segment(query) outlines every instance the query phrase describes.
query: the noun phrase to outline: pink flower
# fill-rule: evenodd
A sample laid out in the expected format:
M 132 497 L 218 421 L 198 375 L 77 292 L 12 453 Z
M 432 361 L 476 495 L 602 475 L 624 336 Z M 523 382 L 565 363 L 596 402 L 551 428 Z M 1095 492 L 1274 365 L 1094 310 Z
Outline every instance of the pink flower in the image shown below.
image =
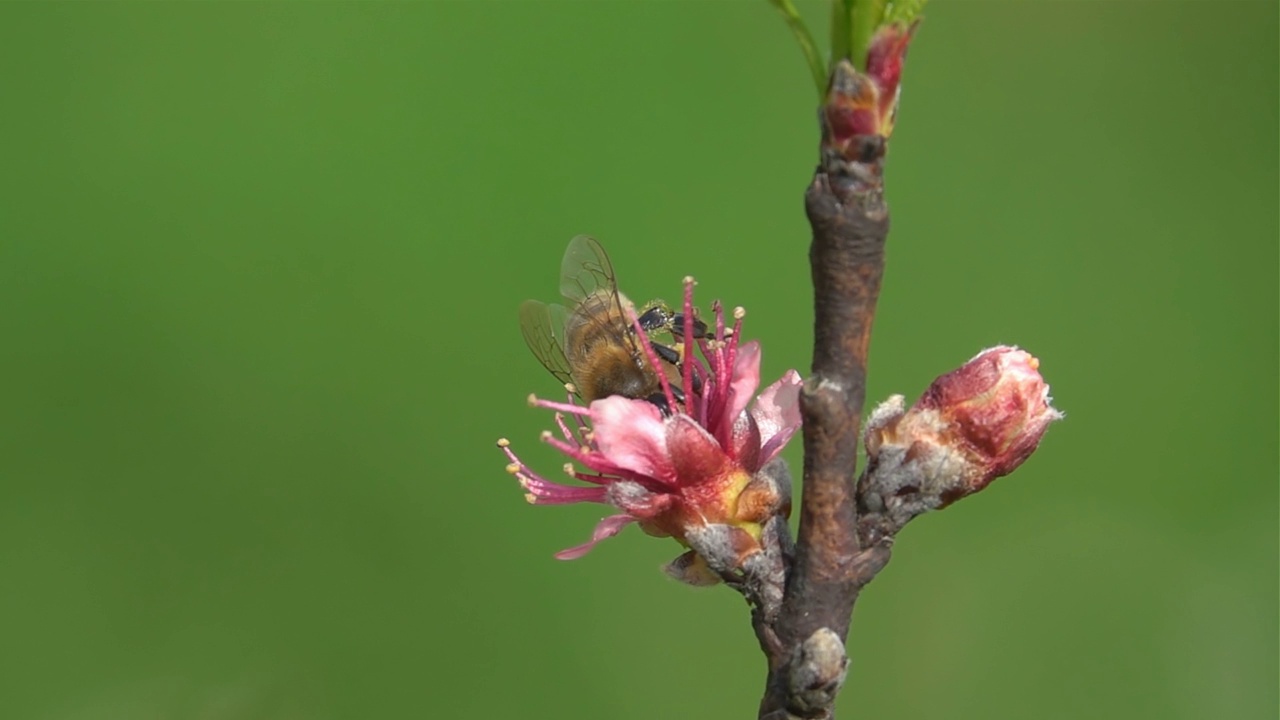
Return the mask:
M 739 554 L 749 553 L 769 518 L 789 512 L 789 488 L 778 487 L 777 473 L 760 471 L 775 459 L 800 425 L 798 398 L 801 379 L 793 369 L 752 399 L 759 384 L 761 352 L 758 342 L 739 343 L 743 313 L 739 310 L 731 333 L 726 332 L 723 309 L 716 303 L 714 336 L 698 341 L 700 356 L 687 352 L 679 377 L 682 393 L 674 392 L 665 376 L 661 378 L 669 414 L 650 401 L 611 395 L 585 406 L 576 403 L 571 393 L 566 404 L 531 397 L 532 405 L 554 411 L 559 437 L 544 431 L 542 439 L 575 462 L 564 465 L 565 473 L 586 485 L 572 485 L 551 481 L 526 466 L 503 439 L 498 443 L 510 461 L 508 468 L 526 490 L 528 501 L 535 504 L 602 503 L 621 512 L 601 519 L 589 542 L 556 553 L 559 559 L 575 559 L 587 553 L 595 544 L 635 521 L 647 534 L 673 537 L 687 546 L 689 534 L 712 525 L 733 527 Z M 663 366 L 653 355 L 647 334 L 633 316 L 633 326 L 653 368 Z M 685 279 L 684 318 L 693 318 L 692 279 Z M 684 338 L 692 334 L 686 326 Z
M 936 379 L 912 407 L 903 411 L 902 396 L 895 396 L 875 410 L 868 422 L 866 441 L 869 463 L 859 491 L 867 505 L 876 510 L 899 508 L 909 515 L 944 506 L 984 488 L 994 480 L 1012 472 L 1033 453 L 1050 424 L 1064 416 L 1050 405 L 1049 388 L 1038 371 L 1039 360 L 1017 347 L 998 346 L 984 351 L 961 367 Z

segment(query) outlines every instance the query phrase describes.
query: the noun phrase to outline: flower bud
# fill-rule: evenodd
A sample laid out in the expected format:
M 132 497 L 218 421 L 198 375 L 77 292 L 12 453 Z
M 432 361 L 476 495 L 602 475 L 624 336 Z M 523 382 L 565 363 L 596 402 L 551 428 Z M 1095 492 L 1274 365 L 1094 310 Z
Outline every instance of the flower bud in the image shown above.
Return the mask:
M 896 122 L 903 66 L 916 24 L 891 23 L 880 27 L 872 38 L 868 49 L 865 72 L 856 71 L 852 63 L 842 62 L 835 66 L 820 116 L 823 128 L 823 151 L 849 161 L 869 163 L 883 156 Z
M 947 505 L 986 487 L 995 479 L 1013 472 L 1036 449 L 1049 424 L 1063 416 L 1050 405 L 1049 387 L 1038 372 L 1039 360 L 1015 347 L 1000 346 L 984 351 L 960 368 L 937 378 L 915 404 L 904 412 L 901 396 L 895 396 L 875 410 L 867 422 L 866 445 L 869 459 L 867 471 L 859 486 L 859 499 L 869 511 L 892 514 L 901 523 L 922 512 Z

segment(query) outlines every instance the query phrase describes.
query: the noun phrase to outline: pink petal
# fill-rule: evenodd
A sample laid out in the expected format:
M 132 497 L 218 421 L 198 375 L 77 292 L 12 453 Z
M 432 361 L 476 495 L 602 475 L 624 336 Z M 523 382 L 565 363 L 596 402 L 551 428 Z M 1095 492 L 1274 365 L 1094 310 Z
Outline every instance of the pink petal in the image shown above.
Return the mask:
M 800 375 L 794 370 L 789 370 L 782 378 L 765 389 L 757 399 L 751 413 L 759 427 L 762 441 L 760 464 L 765 464 L 775 457 L 799 428 L 802 422 L 799 406 L 799 394 L 802 383 Z
M 738 347 L 728 389 L 728 396 L 723 410 L 725 414 L 716 420 L 715 433 L 724 445 L 728 446 L 728 435 L 733 424 L 746 407 L 759 384 L 761 355 L 759 342 L 754 340 Z
M 563 550 L 555 554 L 556 559 L 565 560 L 576 559 L 584 555 L 592 549 L 594 545 L 602 540 L 616 535 L 624 527 L 635 520 L 631 516 L 623 514 L 604 517 L 596 526 L 592 534 L 592 538 L 589 542 Z
M 674 415 L 667 423 L 669 448 L 678 473 L 678 480 L 681 486 L 694 485 L 721 477 L 728 469 L 730 461 L 718 442 L 701 426 L 688 415 Z
M 646 401 L 615 396 L 592 402 L 590 411 L 596 448 L 605 459 L 619 467 L 642 476 L 659 480 L 665 483 L 673 483 L 676 475 L 666 444 L 665 424 L 657 407 Z
M 760 454 L 762 443 L 762 438 L 760 429 L 752 414 L 743 412 L 734 423 L 729 451 L 730 457 L 740 466 L 753 473 L 760 468 Z

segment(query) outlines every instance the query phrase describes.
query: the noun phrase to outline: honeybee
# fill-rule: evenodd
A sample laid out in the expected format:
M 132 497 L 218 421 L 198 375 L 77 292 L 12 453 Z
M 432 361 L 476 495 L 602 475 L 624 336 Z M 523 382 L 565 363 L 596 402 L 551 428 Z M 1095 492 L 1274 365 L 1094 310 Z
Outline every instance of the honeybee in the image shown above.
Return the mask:
M 569 242 L 561 264 L 560 291 L 571 307 L 528 300 L 520 306 L 520 324 L 525 341 L 537 359 L 562 383 L 572 383 L 577 394 L 586 402 L 614 395 L 648 400 L 669 411 L 658 373 L 663 372 L 672 377 L 683 356 L 684 316 L 656 300 L 639 311 L 637 321 L 649 337 L 654 354 L 665 366 L 657 369 L 650 363 L 625 310 L 633 305 L 617 288 L 616 276 L 607 254 L 594 238 L 579 235 Z M 694 318 L 693 331 L 695 339 L 705 336 L 706 325 Z M 677 381 L 670 386 L 677 401 L 684 401 Z M 662 343 L 654 337 L 669 337 L 676 345 Z

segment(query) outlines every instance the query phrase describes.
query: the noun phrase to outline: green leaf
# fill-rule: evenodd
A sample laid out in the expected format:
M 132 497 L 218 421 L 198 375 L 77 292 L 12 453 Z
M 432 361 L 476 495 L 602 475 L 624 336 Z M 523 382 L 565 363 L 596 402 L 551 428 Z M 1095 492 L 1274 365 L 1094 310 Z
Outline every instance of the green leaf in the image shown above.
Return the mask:
M 849 46 L 850 58 L 856 68 L 862 71 L 866 69 L 867 53 L 871 39 L 875 32 L 881 25 L 885 16 L 886 0 L 845 0 L 852 1 L 853 5 L 850 20 L 851 25 Z
M 883 17 L 883 24 L 910 24 L 919 16 L 927 0 L 888 0 Z
M 810 70 L 820 101 L 824 93 L 827 80 L 827 73 L 825 65 L 809 31 L 802 18 L 791 0 L 769 0 L 780 11 L 800 46 Z

